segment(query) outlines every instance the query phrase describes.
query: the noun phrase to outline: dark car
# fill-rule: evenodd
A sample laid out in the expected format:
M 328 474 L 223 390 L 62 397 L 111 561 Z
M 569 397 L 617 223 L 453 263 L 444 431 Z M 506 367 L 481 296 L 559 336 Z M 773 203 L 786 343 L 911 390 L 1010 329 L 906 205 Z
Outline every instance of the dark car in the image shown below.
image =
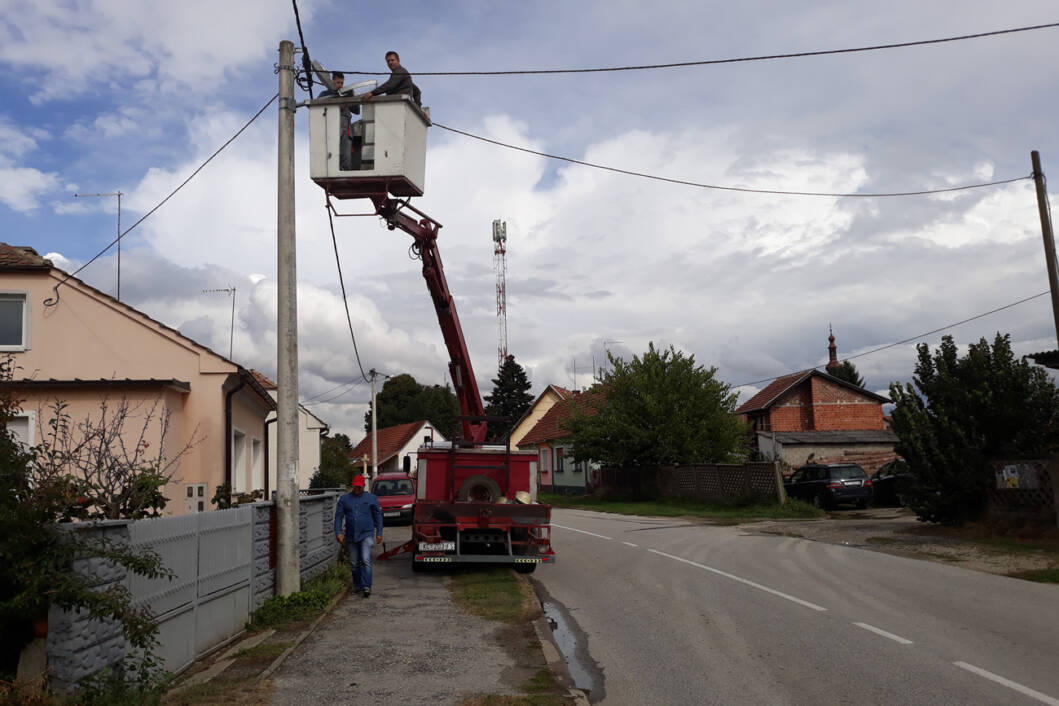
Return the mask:
M 809 464 L 797 470 L 784 484 L 788 497 L 796 498 L 810 503 L 819 508 L 829 509 L 839 504 L 853 504 L 860 508 L 866 507 L 872 496 L 872 481 L 861 466 L 854 464 Z
M 905 506 L 908 489 L 911 478 L 907 463 L 900 458 L 883 465 L 872 477 L 873 487 L 873 505 Z
M 410 475 L 403 473 L 382 473 L 374 481 L 371 492 L 377 496 L 385 521 L 398 519 L 412 521 L 416 491 L 415 481 Z

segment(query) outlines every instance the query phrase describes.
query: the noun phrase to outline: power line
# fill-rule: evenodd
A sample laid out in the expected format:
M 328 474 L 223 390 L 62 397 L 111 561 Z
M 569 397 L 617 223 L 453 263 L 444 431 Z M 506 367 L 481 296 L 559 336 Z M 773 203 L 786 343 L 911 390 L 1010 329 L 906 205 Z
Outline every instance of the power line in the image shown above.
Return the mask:
M 1033 174 L 1003 180 L 937 189 L 878 193 L 847 193 L 745 188 L 701 183 L 671 178 L 607 166 L 543 152 L 495 140 L 433 122 L 433 126 L 458 134 L 498 146 L 560 161 L 622 174 L 675 184 L 707 189 L 737 192 L 779 195 L 843 198 L 852 197 L 866 198 L 920 196 L 995 186 L 1033 178 Z
M 305 398 L 301 403 L 308 403 L 328 395 L 341 388 L 347 388 L 340 394 L 344 394 L 349 391 L 352 387 L 363 384 L 365 383 L 360 380 L 354 380 L 340 383 L 329 389 L 315 395 Z
M 326 193 L 326 208 L 328 215 L 338 274 L 346 316 L 358 366 L 364 382 L 369 382 L 369 379 L 365 373 L 360 359 L 352 324 L 341 267 L 333 221 L 332 209 L 330 201 L 330 195 Z
M 946 330 L 984 317 L 1021 304 L 1049 294 L 1048 290 L 971 317 L 903 340 L 881 346 L 877 348 L 844 358 L 845 361 L 873 354 L 896 346 L 903 345 Z M 731 386 L 735 388 L 769 382 L 803 371 L 791 371 L 782 375 Z
M 125 236 L 153 214 L 188 183 L 208 164 L 252 124 L 278 97 L 278 93 L 267 101 L 244 125 L 201 164 L 178 186 L 148 212 L 122 233 L 88 261 L 53 287 L 54 296 L 44 300 L 44 305 L 49 307 L 57 304 L 59 300 L 58 289 L 69 280 L 95 261 L 121 240 Z
M 476 76 L 499 75 L 524 75 L 590 73 L 649 70 L 749 62 L 865 52 L 954 42 L 1059 27 L 1059 22 L 941 38 L 848 48 L 774 54 L 745 57 L 656 64 L 593 68 L 479 71 L 416 72 L 416 76 Z M 343 72 L 358 75 L 385 75 L 389 72 L 352 70 Z

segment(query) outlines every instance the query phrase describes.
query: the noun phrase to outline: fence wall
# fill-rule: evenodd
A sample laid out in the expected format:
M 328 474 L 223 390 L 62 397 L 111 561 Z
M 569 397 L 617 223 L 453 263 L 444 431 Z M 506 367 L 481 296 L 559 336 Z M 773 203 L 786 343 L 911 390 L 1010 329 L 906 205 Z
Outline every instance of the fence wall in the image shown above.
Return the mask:
M 786 498 L 778 465 L 773 462 L 754 462 L 742 464 L 702 464 L 660 467 L 656 468 L 602 468 L 600 474 L 601 486 L 614 492 L 639 497 L 649 498 L 710 500 L 715 501 L 753 495 L 767 501 L 784 503 Z
M 996 461 L 991 463 L 996 481 L 987 493 L 988 511 L 990 518 L 1044 524 L 1059 524 L 1059 505 L 1057 499 L 1059 488 L 1055 485 L 1059 477 L 1059 455 L 1051 459 Z
M 115 521 L 71 526 L 72 531 L 94 532 L 109 539 L 156 551 L 174 578 L 151 580 L 127 574 L 123 568 L 98 560 L 78 561 L 73 570 L 93 577 L 100 591 L 115 584 L 128 587 L 136 606 L 147 606 L 158 620 L 160 645 L 155 652 L 169 671 L 178 671 L 244 629 L 250 613 L 275 593 L 275 505 L 269 501 L 228 510 L 137 521 Z M 127 646 L 118 623 L 88 619 L 87 613 L 50 609 L 47 651 L 52 684 L 61 689 L 77 684 L 83 678 L 122 660 Z M 303 582 L 325 571 L 335 560 L 340 549 L 333 537 L 333 520 L 337 493 L 301 496 L 299 521 L 300 571 Z

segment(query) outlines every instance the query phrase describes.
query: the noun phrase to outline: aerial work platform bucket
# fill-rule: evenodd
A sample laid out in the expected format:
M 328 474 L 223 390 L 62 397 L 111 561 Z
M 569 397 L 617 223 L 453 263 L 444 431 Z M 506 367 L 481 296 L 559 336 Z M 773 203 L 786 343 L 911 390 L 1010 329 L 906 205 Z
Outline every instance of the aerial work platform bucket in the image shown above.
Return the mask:
M 385 95 L 364 103 L 358 98 L 326 98 L 309 103 L 310 125 L 310 178 L 338 199 L 362 198 L 374 195 L 420 196 L 424 193 L 426 136 L 430 121 L 428 112 L 418 106 L 406 95 Z M 361 116 L 353 115 L 347 131 L 343 114 L 355 106 L 361 106 Z

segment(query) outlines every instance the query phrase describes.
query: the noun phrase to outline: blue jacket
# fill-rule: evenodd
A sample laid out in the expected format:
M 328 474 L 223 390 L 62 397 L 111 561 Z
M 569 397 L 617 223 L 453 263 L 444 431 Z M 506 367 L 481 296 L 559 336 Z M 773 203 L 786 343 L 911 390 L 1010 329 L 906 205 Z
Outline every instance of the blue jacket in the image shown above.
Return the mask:
M 337 503 L 334 523 L 335 535 L 343 534 L 343 523 L 345 528 L 346 541 L 359 541 L 372 536 L 381 536 L 383 532 L 383 521 L 381 509 L 377 497 L 372 493 L 364 491 L 359 498 L 350 492 L 342 496 Z

